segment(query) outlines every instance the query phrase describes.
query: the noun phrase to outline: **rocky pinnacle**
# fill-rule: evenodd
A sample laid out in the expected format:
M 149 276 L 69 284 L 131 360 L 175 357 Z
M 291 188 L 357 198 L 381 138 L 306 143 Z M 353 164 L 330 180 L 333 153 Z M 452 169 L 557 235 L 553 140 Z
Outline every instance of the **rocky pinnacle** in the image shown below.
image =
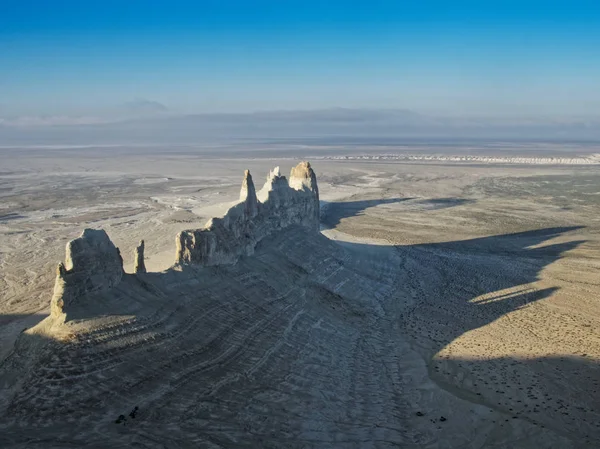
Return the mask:
M 134 251 L 134 273 L 146 273 L 146 269 L 144 259 L 144 240 L 140 240 L 138 245 Z

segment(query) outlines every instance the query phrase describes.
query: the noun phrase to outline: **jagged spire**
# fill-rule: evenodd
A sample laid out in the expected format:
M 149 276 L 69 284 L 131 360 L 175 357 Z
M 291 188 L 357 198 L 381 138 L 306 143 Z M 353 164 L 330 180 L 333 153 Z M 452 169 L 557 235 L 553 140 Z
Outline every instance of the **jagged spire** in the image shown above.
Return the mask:
M 211 219 L 204 228 L 181 231 L 177 238 L 176 264 L 182 265 L 195 264 L 207 266 L 234 263 L 241 257 L 252 255 L 258 243 L 272 234 L 290 226 L 302 226 L 314 232 L 319 232 L 319 196 L 316 177 L 309 163 L 302 162 L 292 170 L 291 178 L 294 183 L 293 188 L 285 176 L 282 176 L 278 166 L 269 172 L 265 185 L 260 191 L 256 192 L 249 171 L 245 172 L 240 195 L 240 201 L 235 204 L 221 217 Z
M 275 178 L 277 178 L 281 176 L 280 169 L 279 165 L 271 170 L 270 171 L 267 177 L 267 181 L 269 181 Z
M 249 216 L 253 217 L 257 214 L 258 210 L 258 202 L 255 188 L 252 177 L 249 170 L 245 170 L 240 193 L 240 201 L 245 203 L 245 213 Z
M 288 181 L 286 177 L 281 175 L 280 167 L 278 166 L 269 171 L 264 185 L 257 195 L 259 202 L 264 203 L 269 199 L 280 204 L 286 201 L 289 189 Z
M 134 273 L 146 273 L 146 269 L 144 259 L 144 249 L 145 245 L 144 240 L 140 240 L 139 245 L 135 248 L 134 253 Z

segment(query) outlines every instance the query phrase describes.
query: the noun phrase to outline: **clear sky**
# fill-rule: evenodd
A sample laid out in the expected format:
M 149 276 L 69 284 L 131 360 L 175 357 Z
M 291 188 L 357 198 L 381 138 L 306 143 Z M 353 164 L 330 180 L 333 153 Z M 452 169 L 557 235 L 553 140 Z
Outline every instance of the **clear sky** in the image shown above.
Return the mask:
M 178 112 L 235 112 L 278 109 L 355 108 L 401 108 L 434 114 L 527 116 L 531 115 L 600 116 L 600 1 L 534 1 L 490 0 L 470 1 L 285 1 L 174 1 L 100 0 L 0 0 L 0 114 L 66 114 L 106 110 L 138 97 L 159 102 Z

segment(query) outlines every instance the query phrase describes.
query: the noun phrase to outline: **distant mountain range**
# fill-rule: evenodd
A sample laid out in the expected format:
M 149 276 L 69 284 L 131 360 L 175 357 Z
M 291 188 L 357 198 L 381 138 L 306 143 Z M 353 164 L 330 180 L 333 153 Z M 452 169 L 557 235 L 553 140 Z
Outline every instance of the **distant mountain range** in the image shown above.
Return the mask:
M 71 117 L 67 116 L 19 117 L 0 118 L 0 140 L 5 144 L 79 143 L 83 144 L 96 143 L 193 143 L 233 139 L 353 137 L 362 138 L 374 137 L 456 139 L 485 139 L 600 140 L 600 118 L 491 118 L 437 117 L 420 114 L 414 111 L 398 109 L 335 109 L 179 115 L 171 112 L 162 104 L 146 100 L 137 100 L 124 106 L 117 115 Z

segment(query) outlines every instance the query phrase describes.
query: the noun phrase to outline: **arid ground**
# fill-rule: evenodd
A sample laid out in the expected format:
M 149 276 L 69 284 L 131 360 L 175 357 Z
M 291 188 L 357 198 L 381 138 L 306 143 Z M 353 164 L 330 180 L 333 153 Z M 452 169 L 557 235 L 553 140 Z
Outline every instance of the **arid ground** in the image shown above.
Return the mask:
M 341 145 L 330 153 L 308 146 L 288 151 L 242 152 L 105 148 L 0 149 L 0 447 L 415 448 L 600 448 L 600 165 L 514 159 L 558 154 L 556 149 L 510 148 L 508 160 L 472 160 L 345 158 L 339 155 L 358 153 Z M 198 228 L 238 198 L 243 169 L 250 169 L 259 189 L 269 169 L 280 164 L 284 174 L 303 157 L 312 155 L 321 195 L 322 234 L 313 236 L 293 227 L 261 242 L 255 254 L 229 266 L 174 271 L 175 237 L 180 230 Z M 120 286 L 89 304 L 60 333 L 45 329 L 57 263 L 64 258 L 65 244 L 86 228 L 103 228 L 120 249 L 128 274 L 132 272 L 134 246 L 145 239 L 147 275 L 129 275 Z M 475 144 L 460 153 L 479 155 Z

